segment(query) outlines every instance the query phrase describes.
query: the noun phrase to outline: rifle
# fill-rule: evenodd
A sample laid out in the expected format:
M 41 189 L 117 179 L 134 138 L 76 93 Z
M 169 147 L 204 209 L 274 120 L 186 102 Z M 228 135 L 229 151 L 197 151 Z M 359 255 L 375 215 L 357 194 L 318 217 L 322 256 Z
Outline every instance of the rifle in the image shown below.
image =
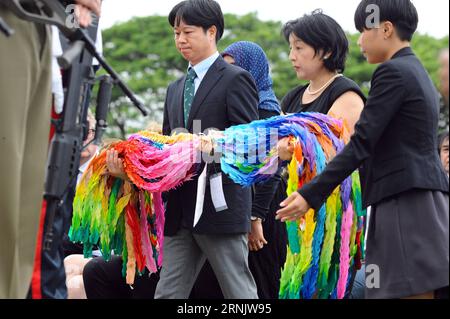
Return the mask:
M 47 203 L 46 213 L 48 222 L 44 242 L 44 250 L 50 250 L 53 240 L 53 223 L 55 214 L 58 208 L 63 202 L 64 196 L 78 175 L 80 155 L 83 148 L 83 142 L 88 133 L 87 121 L 88 101 L 90 87 L 95 81 L 92 69 L 92 60 L 94 56 L 109 75 L 101 77 L 97 99 L 96 114 L 96 131 L 93 143 L 99 143 L 107 125 L 106 118 L 113 85 L 117 85 L 145 117 L 147 113 L 142 104 L 111 67 L 96 50 L 94 42 L 85 29 L 69 27 L 73 19 L 66 11 L 63 5 L 57 0 L 3 0 L 8 6 L 19 18 L 33 22 L 55 25 L 69 41 L 69 47 L 58 59 L 59 64 L 67 74 L 67 90 L 65 94 L 63 114 L 56 126 L 55 135 L 51 142 L 47 166 L 45 182 L 44 199 Z M 32 2 L 39 9 L 40 14 L 28 11 L 24 3 Z

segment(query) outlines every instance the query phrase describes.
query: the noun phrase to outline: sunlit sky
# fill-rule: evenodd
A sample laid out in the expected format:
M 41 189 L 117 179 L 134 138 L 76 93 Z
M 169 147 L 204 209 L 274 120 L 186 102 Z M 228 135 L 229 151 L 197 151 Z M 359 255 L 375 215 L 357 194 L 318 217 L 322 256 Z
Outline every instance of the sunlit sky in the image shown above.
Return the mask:
M 311 12 L 315 9 L 320 8 L 327 14 L 331 16 L 347 31 L 352 32 L 356 32 L 353 21 L 353 14 L 360 0 L 343 0 L 339 1 L 335 0 L 217 0 L 221 6 L 224 13 L 231 13 L 242 15 L 251 12 L 257 12 L 258 16 L 261 20 L 273 20 L 285 22 Z M 167 16 L 173 6 L 182 0 L 104 0 L 102 11 L 101 28 L 105 29 L 117 23 L 126 21 L 135 16 L 139 16 L 160 15 Z M 437 37 L 443 37 L 449 34 L 449 0 L 412 0 L 419 13 L 419 21 L 418 32 L 425 33 Z

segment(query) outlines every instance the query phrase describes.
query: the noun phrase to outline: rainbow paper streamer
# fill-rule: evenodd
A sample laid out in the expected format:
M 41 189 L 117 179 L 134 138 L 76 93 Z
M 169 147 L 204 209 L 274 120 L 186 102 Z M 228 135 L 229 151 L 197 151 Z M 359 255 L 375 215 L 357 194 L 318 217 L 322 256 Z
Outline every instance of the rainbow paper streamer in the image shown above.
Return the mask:
M 365 212 L 362 208 L 359 175 L 356 171 L 337 188 L 318 212 L 310 211 L 301 219 L 295 222 L 286 222 L 289 244 L 286 263 L 281 276 L 279 297 L 293 299 L 330 298 L 343 298 L 346 292 L 351 271 L 361 269 L 361 260 L 364 255 L 363 247 L 364 221 Z M 277 165 L 276 152 L 269 140 L 275 133 L 278 138 L 290 137 L 294 146 L 294 155 L 287 168 L 289 175 L 287 195 L 292 194 L 323 171 L 327 163 L 344 148 L 349 139 L 349 134 L 343 122 L 332 117 L 317 113 L 303 113 L 276 117 L 270 119 L 232 127 L 225 131 L 224 137 L 217 141 L 220 150 L 225 154 L 222 159 L 222 170 L 236 182 L 242 185 L 247 186 L 263 181 L 269 177 L 270 168 Z M 261 151 L 261 145 L 271 145 L 265 156 L 259 157 L 253 154 Z
M 181 134 L 168 137 L 144 131 L 133 135 L 127 140 L 110 146 L 118 151 L 124 163 L 124 169 L 131 182 L 126 182 L 107 175 L 105 150 L 93 159 L 78 188 L 74 204 L 74 213 L 70 236 L 72 240 L 84 243 L 85 255 L 89 257 L 93 245 L 98 245 L 107 260 L 112 252 L 122 255 L 124 261 L 124 274 L 129 284 L 133 283 L 136 273 L 143 273 L 146 269 L 151 273 L 155 272 L 162 263 L 164 212 L 161 193 L 175 188 L 198 175 L 201 161 L 200 147 L 205 140 L 205 136 Z M 356 171 L 340 185 L 327 200 L 318 212 L 311 210 L 300 220 L 286 223 L 289 243 L 286 263 L 282 273 L 279 296 L 283 298 L 344 298 L 349 280 L 349 274 L 353 267 L 359 270 L 364 254 L 364 222 L 365 212 L 362 208 L 359 176 Z M 222 136 L 213 140 L 215 150 L 221 154 L 221 170 L 235 182 L 243 186 L 249 186 L 266 181 L 278 170 L 279 163 L 276 147 L 279 138 L 290 138 L 294 146 L 293 158 L 289 165 L 288 195 L 297 190 L 323 171 L 327 163 L 341 150 L 350 137 L 343 122 L 332 117 L 317 113 L 302 113 L 276 117 L 232 127 L 224 131 Z

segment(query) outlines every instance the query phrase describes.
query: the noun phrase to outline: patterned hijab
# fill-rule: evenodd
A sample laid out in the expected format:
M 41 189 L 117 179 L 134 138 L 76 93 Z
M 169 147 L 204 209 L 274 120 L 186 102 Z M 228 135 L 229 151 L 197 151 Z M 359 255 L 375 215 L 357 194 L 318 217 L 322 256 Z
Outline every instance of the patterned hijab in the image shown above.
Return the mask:
M 231 56 L 235 61 L 235 65 L 244 69 L 251 74 L 256 84 L 259 95 L 259 109 L 270 111 L 274 111 L 279 114 L 281 110 L 280 106 L 272 88 L 272 80 L 269 73 L 269 65 L 267 57 L 262 48 L 255 43 L 246 41 L 240 41 L 234 43 L 229 46 L 222 52 L 222 56 Z

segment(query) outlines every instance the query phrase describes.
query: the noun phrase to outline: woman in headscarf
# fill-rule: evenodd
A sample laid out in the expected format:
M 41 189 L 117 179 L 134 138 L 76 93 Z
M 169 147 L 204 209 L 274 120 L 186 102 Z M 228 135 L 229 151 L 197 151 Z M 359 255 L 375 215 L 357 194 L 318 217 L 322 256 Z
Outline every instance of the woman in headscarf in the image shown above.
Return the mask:
M 259 103 L 258 108 L 260 120 L 273 116 L 280 115 L 281 111 L 280 105 L 276 97 L 272 87 L 273 83 L 270 74 L 268 58 L 262 48 L 258 44 L 247 41 L 240 41 L 232 44 L 225 49 L 222 53 L 222 55 L 227 62 L 243 68 L 251 74 L 255 82 L 259 96 Z

